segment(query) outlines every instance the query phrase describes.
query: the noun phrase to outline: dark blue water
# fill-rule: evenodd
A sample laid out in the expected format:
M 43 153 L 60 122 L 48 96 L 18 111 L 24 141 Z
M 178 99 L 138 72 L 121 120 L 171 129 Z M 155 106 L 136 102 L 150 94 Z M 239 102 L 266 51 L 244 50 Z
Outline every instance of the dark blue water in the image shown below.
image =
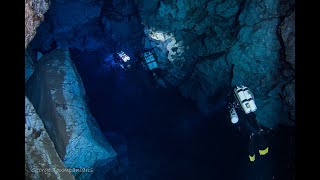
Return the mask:
M 125 171 L 120 174 L 113 174 L 110 179 L 153 179 L 216 179 L 220 180 L 227 179 L 241 179 L 245 180 L 256 179 L 291 179 L 292 173 L 290 169 L 289 158 L 293 158 L 292 147 L 287 131 L 281 131 L 270 138 L 270 153 L 265 157 L 258 156 L 255 163 L 250 163 L 248 157 L 248 137 L 238 133 L 232 128 L 228 118 L 226 118 L 224 102 L 219 97 L 213 108 L 214 112 L 207 116 L 202 115 L 196 108 L 194 102 L 181 97 L 177 89 L 172 88 L 164 89 L 156 87 L 152 77 L 149 73 L 140 69 L 129 71 L 106 69 L 96 55 L 84 52 L 70 51 L 83 81 L 88 97 L 88 102 L 91 111 L 105 133 L 114 132 L 124 137 L 127 148 L 127 164 L 119 164 Z

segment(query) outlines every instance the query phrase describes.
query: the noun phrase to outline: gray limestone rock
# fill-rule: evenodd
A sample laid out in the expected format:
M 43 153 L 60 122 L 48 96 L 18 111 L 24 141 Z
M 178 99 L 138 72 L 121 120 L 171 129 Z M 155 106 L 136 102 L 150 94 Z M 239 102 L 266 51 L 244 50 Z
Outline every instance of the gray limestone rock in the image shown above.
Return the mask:
M 286 106 L 284 107 L 287 109 L 285 109 L 288 113 L 290 122 L 284 122 L 285 124 L 293 126 L 294 124 L 295 126 L 295 81 L 291 81 L 293 82 L 286 84 L 283 90 L 283 96 L 284 102 Z
M 289 16 L 285 18 L 281 25 L 281 32 L 282 38 L 284 42 L 285 48 L 286 61 L 290 64 L 292 69 L 294 70 L 295 68 L 295 11 L 293 11 Z
M 166 71 L 165 80 L 175 86 L 179 86 L 183 94 L 197 101 L 201 110 L 208 108 L 206 104 L 208 97 L 218 92 L 220 87 L 230 87 L 236 85 L 246 85 L 254 92 L 258 108 L 257 114 L 258 120 L 263 126 L 272 127 L 288 118 L 284 114 L 281 88 L 286 82 L 281 73 L 282 65 L 279 59 L 281 46 L 277 32 L 281 17 L 283 13 L 277 0 L 247 1 L 246 0 L 238 1 L 227 0 L 223 1 L 212 1 L 204 0 L 200 1 L 186 0 L 160 1 L 158 8 L 154 6 L 147 11 L 139 11 L 145 30 L 146 37 L 149 42 L 146 46 L 154 48 L 160 63 L 160 68 Z M 282 24 L 282 34 L 286 47 L 287 62 L 294 64 L 294 25 L 294 13 L 291 13 Z M 213 61 L 210 57 L 223 53 L 224 60 Z M 212 67 L 212 73 L 207 73 L 207 62 L 216 62 Z M 148 17 L 153 17 L 152 22 Z M 197 61 L 204 61 L 202 64 Z
M 25 97 L 25 171 L 25 175 L 26 179 L 46 179 L 69 180 L 73 180 L 74 178 L 72 174 L 66 170 L 66 168 L 57 153 L 55 147 L 48 134 L 46 130 L 42 121 L 31 103 L 27 97 Z
M 92 29 L 97 27 L 91 25 L 96 22 L 101 12 L 102 4 L 97 1 L 92 0 L 78 1 L 59 1 L 55 0 L 55 2 L 51 4 L 50 8 L 48 12 L 48 18 L 51 23 L 45 23 L 41 24 L 39 31 L 41 31 L 41 36 L 36 37 L 32 45 L 36 48 L 46 51 L 51 48 L 51 44 L 55 41 L 57 44 L 57 46 L 65 48 L 74 46 L 80 49 L 90 49 L 92 45 L 97 46 L 101 46 L 100 38 L 89 39 L 90 42 L 86 42 L 88 38 L 88 31 L 99 33 L 99 29 Z M 50 16 L 53 14 L 54 19 Z M 96 42 L 99 45 L 95 45 Z
M 160 60 L 160 67 L 168 72 L 165 79 L 173 85 L 176 86 L 184 79 L 190 70 L 188 67 L 192 66 L 196 61 L 197 57 L 208 56 L 225 51 L 231 46 L 235 38 L 232 36 L 233 22 L 239 6 L 239 1 L 229 1 L 222 3 L 219 1 L 196 1 L 174 0 L 172 1 L 160 1 L 158 9 L 151 9 L 154 11 L 139 11 L 143 23 L 146 29 L 145 33 L 150 42 L 151 47 L 154 47 L 157 54 Z M 150 15 L 155 13 L 153 20 L 149 20 Z M 227 17 L 223 17 L 219 14 L 224 14 L 225 10 L 229 12 L 225 14 Z M 219 13 L 215 13 L 217 8 Z
M 25 55 L 25 83 L 29 79 L 33 72 L 33 61 L 34 57 L 33 57 L 31 52 L 29 48 L 28 50 L 27 47 L 36 34 L 36 30 L 37 28 L 43 20 L 44 18 L 44 14 L 49 8 L 50 3 L 49 0 L 25 0 L 25 50 L 26 48 Z
M 222 56 L 218 58 L 207 59 L 197 64 L 194 69 L 189 80 L 188 80 L 180 86 L 180 90 L 185 97 L 189 97 L 197 102 L 199 109 L 206 114 L 210 111 L 208 105 L 208 97 L 214 96 L 216 92 L 219 92 L 224 90 L 228 87 L 231 80 L 231 67 L 226 63 L 225 58 L 226 57 Z
M 29 43 L 33 38 L 35 36 L 37 27 L 38 27 L 44 18 L 44 14 L 49 8 L 50 3 L 49 0 L 25 0 L 25 49 Z
M 67 168 L 89 168 L 97 173 L 98 169 L 106 171 L 113 166 L 113 162 L 117 154 L 102 134 L 94 118 L 91 114 L 85 101 L 85 91 L 79 75 L 73 63 L 70 58 L 70 52 L 66 49 L 57 49 L 44 55 L 37 65 L 33 74 L 26 85 L 26 93 L 43 122 L 48 133 L 54 144 L 59 156 Z M 80 176 L 87 177 L 94 173 L 89 173 L 74 173 L 75 176 Z

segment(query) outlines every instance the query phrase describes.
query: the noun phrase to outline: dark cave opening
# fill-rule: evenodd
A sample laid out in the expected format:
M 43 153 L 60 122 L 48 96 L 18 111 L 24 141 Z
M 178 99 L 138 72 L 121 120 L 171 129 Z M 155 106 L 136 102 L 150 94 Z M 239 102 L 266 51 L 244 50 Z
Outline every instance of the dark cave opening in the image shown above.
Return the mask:
M 285 128 L 270 137 L 270 143 L 273 150 L 265 157 L 261 157 L 252 165 L 248 160 L 248 136 L 237 133 L 230 123 L 224 96 L 225 92 L 219 92 L 209 100 L 211 104 L 209 115 L 203 115 L 197 108 L 195 102 L 182 96 L 177 87 L 160 88 L 151 73 L 145 70 L 139 62 L 138 54 L 142 49 L 142 38 L 144 34 L 139 15 L 135 7 L 124 13 L 114 8 L 110 3 L 105 3 L 99 16 L 85 23 L 81 27 L 76 27 L 72 39 L 62 32 L 60 37 L 54 34 L 50 42 L 45 42 L 46 36 L 51 33 L 53 28 L 58 28 L 51 12 L 58 12 L 61 5 L 57 4 L 53 3 L 44 23 L 39 27 L 37 35 L 30 46 L 34 53 L 39 52 L 45 54 L 56 48 L 65 46 L 69 48 L 72 60 L 75 64 L 80 75 L 87 95 L 86 99 L 91 112 L 97 121 L 102 131 L 115 150 L 118 154 L 118 169 L 109 174 L 109 179 L 244 179 L 256 179 L 261 176 L 265 179 L 270 179 L 286 177 L 293 173 L 287 171 L 288 156 L 283 156 L 293 144 L 287 134 L 294 134 L 290 128 Z M 109 64 L 104 59 L 120 51 L 126 51 L 135 67 L 127 70 Z

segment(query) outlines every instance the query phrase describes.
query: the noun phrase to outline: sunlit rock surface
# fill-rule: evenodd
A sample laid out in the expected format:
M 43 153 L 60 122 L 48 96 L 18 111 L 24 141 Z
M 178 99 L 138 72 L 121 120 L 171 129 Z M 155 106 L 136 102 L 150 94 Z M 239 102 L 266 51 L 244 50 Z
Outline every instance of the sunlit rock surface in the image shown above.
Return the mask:
M 75 178 L 69 173 L 61 160 L 56 151 L 54 145 L 45 129 L 41 119 L 37 114 L 33 106 L 27 97 L 25 97 L 25 115 L 26 119 L 25 128 L 25 159 L 26 179 L 48 179 L 71 180 Z
M 100 173 L 101 168 L 106 173 L 113 165 L 113 161 L 116 156 L 115 152 L 101 133 L 99 128 L 88 109 L 85 99 L 85 91 L 79 75 L 74 65 L 70 59 L 69 51 L 66 49 L 57 49 L 45 55 L 44 55 L 37 65 L 33 74 L 26 85 L 26 93 L 30 100 L 33 104 L 43 122 L 48 133 L 54 144 L 59 156 L 67 168 L 89 168 L 96 173 Z M 73 173 L 78 178 L 79 176 L 87 178 L 95 173 L 90 172 L 81 174 Z

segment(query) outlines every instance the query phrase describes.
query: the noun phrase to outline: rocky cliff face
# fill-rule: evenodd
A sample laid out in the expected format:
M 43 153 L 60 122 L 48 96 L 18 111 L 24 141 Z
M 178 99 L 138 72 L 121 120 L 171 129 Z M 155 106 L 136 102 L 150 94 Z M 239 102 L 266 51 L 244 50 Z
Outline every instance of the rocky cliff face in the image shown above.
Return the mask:
M 51 179 L 70 180 L 74 179 L 73 175 L 69 171 L 64 171 L 66 168 L 57 153 L 55 147 L 48 134 L 41 119 L 37 114 L 33 106 L 27 97 L 25 99 L 25 112 L 26 116 L 25 131 L 25 171 L 26 179 Z
M 42 21 L 43 21 L 45 12 L 49 9 L 50 4 L 49 0 L 25 0 L 25 46 L 26 50 L 25 55 L 25 82 L 27 81 L 33 72 L 33 64 L 34 58 L 33 54 L 30 49 L 31 48 L 27 49 L 27 47 L 36 34 L 36 30 Z
M 25 51 L 25 84 L 27 81 L 31 76 L 34 71 L 34 65 L 35 57 L 30 49 L 31 48 L 27 48 Z
M 46 130 L 42 121 L 38 115 L 32 104 L 26 96 L 25 98 L 25 179 L 60 179 L 73 180 L 74 176 L 68 171 L 63 171 L 67 169 L 66 168 L 57 153 L 54 145 Z M 41 0 L 25 0 L 25 49 L 26 47 L 25 56 L 25 83 L 30 78 L 34 71 L 34 62 L 36 58 L 28 46 L 30 42 L 36 34 L 36 29 L 42 21 L 45 13 L 49 7 L 49 1 Z
M 49 0 L 25 0 L 25 49 L 29 43 L 34 37 L 36 33 L 36 29 L 40 24 L 44 18 L 44 14 L 49 8 L 50 3 Z
M 57 42 L 57 45 L 61 47 L 69 47 L 72 45 L 77 45 L 78 48 L 85 49 L 90 49 L 90 45 L 86 46 L 84 42 L 86 41 L 85 37 L 81 38 L 81 34 L 85 34 L 86 30 L 90 29 L 92 33 L 99 33 L 96 31 L 88 27 L 91 20 L 93 20 L 99 16 L 101 9 L 101 5 L 95 1 L 79 1 L 67 0 L 63 1 L 57 0 L 51 0 L 51 5 L 46 17 L 45 21 L 46 21 L 51 23 L 45 23 L 41 25 L 39 30 L 42 32 L 40 36 L 35 38 L 35 42 L 39 37 L 43 38 L 41 44 L 42 48 L 47 50 L 51 48 L 53 41 Z M 93 44 L 97 43 L 98 39 L 95 39 L 88 44 Z M 86 28 L 83 28 L 86 23 Z
M 210 113 L 210 98 L 219 95 L 223 96 L 235 85 L 246 85 L 253 91 L 258 108 L 257 115 L 259 122 L 268 127 L 272 127 L 280 123 L 294 125 L 294 63 L 295 59 L 294 50 L 294 11 L 295 0 L 218 0 L 214 1 L 206 0 L 149 0 L 75 1 L 71 0 L 67 1 L 53 0 L 52 7 L 44 24 L 39 27 L 40 35 L 36 37 L 33 43 L 33 48 L 47 51 L 55 44 L 60 47 L 66 47 L 96 53 L 100 59 L 115 51 L 125 50 L 131 58 L 138 51 L 144 48 L 154 48 L 159 61 L 159 66 L 164 72 L 163 82 L 179 88 L 184 96 L 194 99 L 203 113 Z M 85 10 L 86 14 L 82 16 L 77 16 Z
M 73 173 L 77 178 L 84 177 L 88 178 L 93 172 L 98 173 L 97 171 L 103 167 L 103 171 L 107 172 L 112 166 L 116 153 L 101 133 L 94 119 L 88 109 L 85 99 L 85 91 L 80 78 L 75 67 L 70 58 L 69 50 L 65 49 L 57 49 L 43 56 L 37 65 L 33 74 L 30 78 L 26 86 L 26 93 L 42 120 L 47 131 L 55 146 L 57 153 L 62 160 L 65 166 L 69 168 L 84 168 L 91 169 L 89 173 Z
M 294 111 L 294 83 L 289 82 L 294 78 L 294 74 L 281 61 L 286 61 L 294 71 L 294 24 L 294 13 L 288 13 L 294 11 L 294 1 L 264 0 L 260 1 L 250 0 L 220 0 L 214 1 L 204 0 L 200 1 L 186 0 L 156 1 L 152 3 L 142 0 L 137 0 L 140 15 L 145 28 L 146 39 L 144 39 L 145 47 L 154 47 L 161 63 L 160 67 L 168 72 L 164 78 L 175 86 L 179 86 L 184 95 L 197 101 L 200 109 L 206 112 L 210 111 L 208 104 L 209 97 L 234 85 L 246 85 L 253 91 L 258 108 L 257 115 L 258 121 L 268 127 L 272 127 L 288 119 L 287 111 L 291 115 Z M 280 54 L 285 50 L 284 57 Z

